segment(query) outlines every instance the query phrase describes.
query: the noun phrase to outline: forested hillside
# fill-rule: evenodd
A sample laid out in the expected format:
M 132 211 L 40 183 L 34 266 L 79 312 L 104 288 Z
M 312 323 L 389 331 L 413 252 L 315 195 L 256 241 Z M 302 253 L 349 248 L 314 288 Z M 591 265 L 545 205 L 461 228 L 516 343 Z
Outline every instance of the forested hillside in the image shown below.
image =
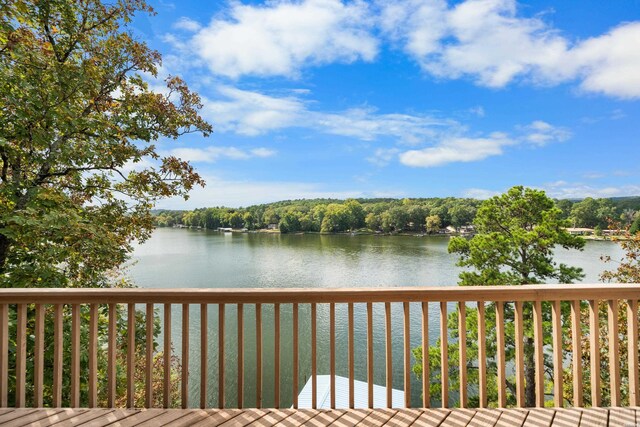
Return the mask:
M 282 232 L 342 232 L 361 229 L 386 232 L 423 232 L 432 233 L 449 226 L 457 228 L 472 224 L 481 200 L 449 197 L 445 198 L 387 199 L 352 199 L 344 200 L 330 199 L 290 200 L 235 209 L 223 207 L 202 208 L 189 211 L 155 211 L 157 226 L 181 226 L 214 229 L 219 227 L 244 228 L 251 230 L 277 228 Z M 556 200 L 556 204 L 563 212 L 564 218 L 568 218 L 574 227 L 606 229 L 611 222 L 626 227 L 640 220 L 640 197 L 570 200 Z

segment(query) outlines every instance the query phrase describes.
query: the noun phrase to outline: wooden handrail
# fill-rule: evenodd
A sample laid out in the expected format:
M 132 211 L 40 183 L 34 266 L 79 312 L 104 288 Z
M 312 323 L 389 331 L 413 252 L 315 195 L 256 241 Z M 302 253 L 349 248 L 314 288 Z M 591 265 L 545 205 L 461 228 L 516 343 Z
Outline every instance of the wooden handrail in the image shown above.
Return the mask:
M 638 307 L 640 284 L 581 284 L 508 286 L 294 289 L 0 289 L 0 407 L 7 407 L 8 375 L 15 375 L 14 406 L 26 406 L 27 351 L 33 351 L 33 402 L 37 406 L 43 406 L 43 377 L 50 378 L 52 406 L 80 406 L 80 350 L 86 344 L 88 361 L 87 406 L 98 406 L 97 374 L 98 368 L 98 317 L 108 309 L 108 326 L 101 331 L 108 382 L 101 392 L 110 408 L 116 406 L 121 394 L 116 387 L 117 359 L 126 362 L 125 382 L 126 407 L 134 407 L 136 391 L 144 391 L 144 406 L 153 407 L 153 372 L 154 342 L 154 305 L 164 309 L 162 391 L 164 408 L 174 405 L 172 398 L 180 397 L 181 407 L 210 407 L 209 394 L 217 395 L 217 406 L 223 408 L 237 401 L 237 407 L 245 407 L 254 398 L 243 393 L 245 383 L 255 387 L 255 407 L 263 407 L 263 390 L 273 389 L 273 406 L 298 406 L 298 379 L 311 375 L 312 408 L 317 407 L 320 336 L 326 340 L 326 330 L 317 330 L 320 307 L 328 309 L 328 349 L 330 407 L 337 407 L 336 337 L 346 325 L 348 385 L 342 395 L 348 393 L 348 407 L 355 407 L 356 360 L 364 359 L 365 354 L 356 355 L 357 330 L 366 332 L 366 367 L 367 407 L 374 407 L 374 364 L 384 369 L 385 396 L 376 392 L 376 405 L 381 397 L 388 407 L 403 403 L 408 407 L 420 391 L 422 406 L 429 407 L 433 396 L 445 408 L 452 404 L 469 406 L 471 356 L 477 359 L 478 406 L 526 406 L 524 344 L 530 345 L 532 366 L 528 366 L 535 395 L 533 405 L 541 407 L 548 403 L 545 389 L 545 354 L 552 363 L 554 406 L 568 405 L 569 397 L 564 395 L 563 365 L 567 356 L 562 333 L 571 333 L 573 406 L 583 407 L 588 393 L 582 389 L 583 354 L 581 344 L 588 341 L 589 400 L 592 406 L 600 406 L 603 401 L 615 406 L 621 405 L 620 384 L 627 383 L 629 405 L 639 404 L 638 343 Z M 440 353 L 438 372 L 430 372 L 426 357 L 422 360 L 423 376 L 412 378 L 411 337 L 417 332 L 423 347 L 429 344 L 429 302 L 437 306 L 433 319 L 439 322 Z M 43 336 L 46 311 L 54 330 L 52 374 L 43 375 Z M 199 400 L 190 395 L 189 352 L 198 346 L 201 384 Z M 281 373 L 281 354 L 292 332 L 293 384 L 284 382 Z M 618 316 L 622 309 L 627 315 L 627 355 L 625 377 L 621 378 L 619 351 L 622 347 Z M 373 304 L 384 305 L 384 327 L 375 333 L 384 340 L 384 351 L 374 349 Z M 467 323 L 473 306 L 478 308 L 477 357 L 467 352 L 466 344 L 472 338 Z M 143 357 L 136 356 L 136 315 L 147 313 L 142 331 L 146 338 Z M 172 308 L 182 307 L 182 316 L 173 320 L 180 323 L 181 343 L 179 355 L 172 342 Z M 245 343 L 255 340 L 255 376 L 245 375 Z M 63 396 L 63 347 L 71 353 L 71 381 Z M 182 365 L 180 396 L 172 388 L 171 368 L 176 357 Z M 488 355 L 486 321 L 495 316 L 495 353 Z M 402 302 L 402 333 L 393 332 L 392 304 Z M 263 340 L 263 307 L 266 319 L 273 306 L 273 341 Z M 263 384 L 263 357 L 273 356 L 273 383 Z M 136 362 L 146 361 L 144 390 L 136 390 L 135 377 Z M 493 366 L 498 399 L 488 403 L 489 360 Z M 299 361 L 300 336 L 309 335 L 311 360 Z M 237 360 L 225 356 L 226 340 L 237 337 Z M 207 368 L 209 355 L 217 356 L 217 386 L 206 383 L 216 375 Z M 336 305 L 347 304 L 347 325 L 337 324 Z M 208 305 L 217 306 L 217 328 L 209 327 Z M 431 375 L 439 376 L 440 396 L 429 394 Z M 601 378 L 600 356 L 607 358 L 609 378 Z M 393 357 L 393 342 L 402 339 L 402 357 Z M 299 330 L 303 311 L 311 314 L 307 330 Z M 237 396 L 229 399 L 226 380 L 235 382 Z M 283 332 L 280 324 L 288 319 L 291 306 L 292 331 Z M 506 344 L 514 345 L 513 363 L 506 360 Z M 404 391 L 404 402 L 397 401 L 393 394 L 400 384 Z M 199 326 L 196 317 L 190 318 L 191 305 L 200 306 Z M 62 317 L 70 321 L 70 336 L 66 342 Z M 201 338 L 192 344 L 188 336 L 194 326 Z M 449 360 L 454 345 L 458 345 L 458 363 Z M 237 320 L 236 334 L 230 333 L 235 323 L 224 323 L 228 316 Z M 296 395 L 291 402 L 283 398 L 285 388 Z M 88 322 L 87 338 L 81 336 L 81 322 Z M 25 345 L 31 332 L 35 338 L 33 350 Z M 421 314 L 412 319 L 410 314 L 418 308 L 409 303 L 419 303 Z M 457 321 L 457 327 L 448 323 L 451 308 Z M 9 351 L 9 317 L 11 324 L 13 353 Z M 356 318 L 354 304 L 367 310 Z M 125 343 L 125 354 L 116 354 L 118 344 Z M 607 353 L 600 349 L 601 338 L 606 337 Z M 255 327 L 244 319 L 255 313 Z M 451 386 L 457 368 L 458 387 Z M 393 374 L 396 367 L 402 366 L 402 375 Z M 551 331 L 542 324 L 551 319 Z M 601 392 L 606 386 L 612 391 L 606 395 Z M 525 321 L 531 322 L 525 337 Z M 510 383 L 509 375 L 516 375 L 514 384 Z M 81 319 L 81 309 L 90 315 Z M 141 311 L 135 304 L 147 304 Z M 421 327 L 412 330 L 412 321 Z M 217 340 L 208 335 L 217 331 Z M 358 329 L 356 323 L 367 327 Z
M 44 304 L 125 303 L 141 304 L 145 303 L 168 304 L 221 304 L 336 303 L 399 302 L 430 302 L 491 301 L 496 302 L 574 300 L 640 299 L 640 286 L 636 284 L 549 284 L 544 285 L 502 286 L 466 286 L 371 288 L 280 288 L 276 289 L 254 288 L 235 288 L 197 289 L 193 288 L 153 289 L 148 288 L 75 289 L 58 288 L 26 289 L 20 288 L 0 289 L 0 304 Z

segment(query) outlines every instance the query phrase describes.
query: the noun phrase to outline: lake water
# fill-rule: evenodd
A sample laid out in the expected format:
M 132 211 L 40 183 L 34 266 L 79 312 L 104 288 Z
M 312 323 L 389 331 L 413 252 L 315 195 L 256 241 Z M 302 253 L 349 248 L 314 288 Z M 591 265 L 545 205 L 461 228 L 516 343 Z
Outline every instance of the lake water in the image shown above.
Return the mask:
M 150 240 L 136 248 L 129 275 L 138 286 L 151 288 L 322 287 L 365 287 L 442 286 L 455 285 L 460 268 L 455 266 L 457 257 L 447 253 L 448 237 L 316 235 L 288 235 L 253 233 L 233 234 L 209 231 L 162 228 L 156 230 Z M 600 259 L 601 255 L 623 256 L 619 246 L 612 242 L 589 241 L 582 252 L 558 249 L 555 260 L 574 266 L 582 267 L 586 275 L 583 283 L 599 283 L 599 274 L 608 267 Z M 282 305 L 281 313 L 281 406 L 286 407 L 292 403 L 291 385 L 292 371 L 291 305 Z M 245 354 L 245 406 L 255 405 L 255 315 L 253 306 L 246 306 L 244 316 Z M 273 406 L 273 307 L 264 305 L 263 313 L 263 405 Z M 228 306 L 226 316 L 225 365 L 228 369 L 225 382 L 227 404 L 233 406 L 236 402 L 236 307 Z M 190 405 L 196 407 L 199 401 L 199 306 L 191 308 Z M 384 335 L 384 305 L 374 304 L 374 375 L 376 384 L 385 384 Z M 355 325 L 356 379 L 366 381 L 366 308 L 364 304 L 355 304 Z M 402 366 L 402 304 L 393 304 L 392 320 L 394 388 L 403 389 Z M 347 305 L 336 305 L 336 375 L 347 376 Z M 300 390 L 310 375 L 310 308 L 303 304 L 300 308 Z M 329 305 L 318 305 L 318 374 L 329 374 Z M 209 309 L 210 376 L 208 405 L 217 406 L 217 309 L 212 305 Z M 411 347 L 420 346 L 420 306 L 411 304 Z M 430 339 L 434 344 L 438 337 L 439 313 L 434 303 L 430 309 Z M 180 308 L 174 305 L 172 336 L 175 343 L 179 343 L 181 335 Z M 412 383 L 412 401 L 415 406 L 420 404 L 421 385 L 415 377 Z

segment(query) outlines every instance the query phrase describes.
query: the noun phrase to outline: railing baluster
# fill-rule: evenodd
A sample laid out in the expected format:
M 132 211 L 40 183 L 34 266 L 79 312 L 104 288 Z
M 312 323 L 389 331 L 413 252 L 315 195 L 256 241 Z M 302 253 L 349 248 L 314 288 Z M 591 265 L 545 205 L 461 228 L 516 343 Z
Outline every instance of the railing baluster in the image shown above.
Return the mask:
M 109 346 L 107 361 L 108 364 L 107 369 L 108 380 L 107 389 L 107 406 L 113 409 L 116 405 L 116 308 L 116 304 L 109 304 L 109 328 L 108 332 Z M 62 347 L 62 342 L 60 344 Z
M 583 396 L 582 365 L 582 354 L 581 331 L 581 323 L 580 318 L 581 310 L 580 306 L 581 302 L 580 300 L 571 301 L 571 323 L 572 345 L 572 356 L 573 396 L 573 407 L 583 407 Z
M 6 408 L 8 404 L 8 326 L 8 318 L 9 304 L 0 304 L 0 407 Z
M 348 354 L 349 376 L 349 408 L 352 409 L 354 408 L 354 379 L 355 375 L 354 364 L 354 309 L 353 303 L 348 303 Z
M 171 404 L 171 326 L 171 304 L 164 303 L 164 350 L 163 359 L 164 365 L 163 402 L 163 408 L 169 408 Z
M 620 365 L 618 327 L 618 300 L 608 300 L 608 330 L 609 352 L 609 364 L 610 374 L 609 376 L 610 382 L 609 386 L 611 391 L 610 396 L 611 401 L 609 406 L 620 406 Z
M 262 339 L 262 306 L 258 303 L 255 308 L 256 316 L 256 408 L 262 408 Z
M 208 304 L 204 303 L 200 307 L 201 320 L 200 321 L 200 372 L 201 376 L 200 381 L 200 408 L 203 409 L 207 408 L 208 372 Z
M 153 342 L 154 338 L 153 334 L 154 322 L 154 304 L 149 302 L 146 306 L 146 340 L 145 357 L 146 361 L 145 372 L 145 407 L 149 408 L 153 407 Z
M 239 409 L 243 408 L 244 374 L 244 321 L 243 317 L 244 311 L 243 304 L 238 304 L 237 307 L 237 369 L 237 406 Z
M 386 335 L 385 339 L 386 347 L 386 395 L 387 407 L 391 408 L 393 404 L 392 399 L 392 353 L 391 330 L 391 306 L 389 302 L 385 302 L 385 317 Z
M 274 394 L 275 408 L 278 409 L 280 408 L 280 304 L 277 302 L 274 306 L 274 327 L 275 331 L 274 342 Z
M 498 407 L 502 408 L 506 407 L 506 384 L 505 361 L 505 329 L 504 306 L 504 302 L 496 302 L 496 320 L 497 342 L 496 350 L 497 352 L 497 360 L 498 402 Z
M 219 409 L 224 409 L 225 405 L 225 373 L 224 375 L 225 367 L 225 338 L 224 334 L 225 330 L 225 304 L 220 303 L 218 311 L 218 382 L 218 405 Z
M 63 364 L 63 341 L 64 337 L 63 326 L 63 305 L 57 304 L 54 310 L 54 344 L 53 393 L 53 407 L 62 407 L 62 386 Z M 111 340 L 109 349 L 111 351 Z
M 89 333 L 89 367 L 88 390 L 88 401 L 90 409 L 98 406 L 97 391 L 97 384 L 98 362 L 97 356 L 98 340 L 98 304 L 92 302 L 90 306 Z
M 598 302 L 595 300 L 589 300 L 589 331 L 590 351 L 591 401 L 592 406 L 597 407 L 601 406 L 600 370 L 599 328 L 599 323 Z
M 108 304 L 108 339 L 107 382 L 107 406 L 111 408 L 115 407 L 116 391 L 116 379 L 115 375 L 116 371 L 116 317 L 116 304 Z M 59 320 L 62 324 L 62 318 L 58 319 L 59 314 L 61 317 L 61 306 L 57 304 L 55 308 L 56 324 Z M 57 378 L 55 372 L 62 357 L 60 352 L 60 357 L 59 361 L 54 360 L 54 378 Z M 54 379 L 54 390 L 56 386 L 56 379 Z M 54 392 L 54 402 L 56 401 L 56 393 Z M 58 327 L 56 326 L 53 331 L 58 331 Z M 60 339 L 60 347 L 62 346 L 62 342 Z M 61 378 L 59 382 L 61 387 Z M 55 402 L 53 406 L 60 406 L 55 404 Z M 61 393 L 61 388 L 59 392 Z
M 27 306 L 26 304 L 17 304 L 17 326 L 16 349 L 16 375 L 15 379 L 16 383 L 15 408 L 20 408 L 25 407 L 26 366 L 26 338 Z
M 629 387 L 629 406 L 636 406 L 640 405 L 638 394 L 639 373 L 638 362 L 638 303 L 636 299 L 627 301 L 627 322 L 628 344 Z
M 36 304 L 35 309 L 36 313 L 34 334 L 35 338 L 34 355 L 34 406 L 38 408 L 43 407 L 43 386 L 44 364 L 44 318 L 45 308 L 43 304 Z
M 410 307 L 409 302 L 403 302 L 404 316 L 404 390 L 404 404 L 406 408 L 411 408 L 411 356 L 410 333 Z
M 72 331 L 71 336 L 72 340 L 71 345 L 72 352 L 71 357 L 71 384 L 70 407 L 75 408 L 79 408 L 80 380 L 80 308 L 79 304 L 72 304 Z
M 373 351 L 373 306 L 371 302 L 367 302 L 367 373 L 368 395 L 368 407 L 373 409 L 374 401 L 373 396 L 374 374 L 374 369 L 373 362 L 374 364 Z
M 429 360 L 429 333 L 428 310 L 428 302 L 424 301 L 422 303 L 422 354 L 422 388 L 423 408 L 430 408 L 430 383 Z
M 316 303 L 311 303 L 311 367 L 312 389 L 312 409 L 317 409 L 317 347 L 316 343 L 317 337 L 317 310 Z
M 298 394 L 299 372 L 299 324 L 298 326 L 299 310 L 298 303 L 294 303 L 292 307 L 292 315 L 293 329 L 292 333 L 293 347 L 293 382 L 292 386 L 293 400 L 293 408 L 298 410 Z
M 182 360 L 181 383 L 181 405 L 182 409 L 187 409 L 189 404 L 189 388 L 188 384 L 189 380 L 189 313 L 189 309 L 190 305 L 186 303 L 182 305 Z
M 459 343 L 459 371 L 460 391 L 459 401 L 461 409 L 467 407 L 467 356 L 466 352 L 467 348 L 466 337 L 466 305 L 464 301 L 460 301 L 458 305 L 459 310 L 458 313 Z
M 486 408 L 488 400 L 487 397 L 487 372 L 486 367 L 487 363 L 486 358 L 486 334 L 485 311 L 485 305 L 484 301 L 477 301 L 478 317 L 478 367 L 479 383 L 478 387 L 479 391 L 479 404 L 480 408 Z
M 562 344 L 561 311 L 560 301 L 552 301 L 552 312 L 553 356 L 553 370 L 554 382 L 553 386 L 554 392 L 554 407 L 564 407 L 563 394 L 563 368 L 562 363 L 563 359 Z
M 444 301 L 440 301 L 440 323 L 441 349 L 441 406 L 444 408 L 448 408 L 449 404 L 449 383 L 448 344 L 448 336 L 447 313 L 447 303 Z
M 524 306 L 522 301 L 516 301 L 515 306 L 515 363 L 516 385 L 516 405 L 521 408 L 525 407 L 525 392 L 524 359 L 524 335 L 523 310 Z
M 134 375 L 135 371 L 135 304 L 129 302 L 128 306 L 127 321 L 127 397 L 127 408 L 134 408 L 135 381 Z
M 336 405 L 335 374 L 336 376 L 335 365 L 336 361 L 335 354 L 335 304 L 331 303 L 330 306 L 330 332 L 329 330 L 330 338 L 330 405 L 331 409 L 335 409 Z
M 543 341 L 542 318 L 542 305 L 540 300 L 535 300 L 533 307 L 534 343 L 535 377 L 535 383 L 536 405 L 538 407 L 544 407 L 544 374 L 543 351 Z

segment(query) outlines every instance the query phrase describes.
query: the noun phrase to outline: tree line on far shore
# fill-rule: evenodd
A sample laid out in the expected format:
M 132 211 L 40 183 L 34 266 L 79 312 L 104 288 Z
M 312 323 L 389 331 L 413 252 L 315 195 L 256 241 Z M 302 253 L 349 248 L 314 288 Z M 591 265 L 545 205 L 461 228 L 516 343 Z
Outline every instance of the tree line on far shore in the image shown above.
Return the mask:
M 364 229 L 388 233 L 412 232 L 433 233 L 450 226 L 458 229 L 472 224 L 482 200 L 450 197 L 446 198 L 380 199 L 352 199 L 342 200 L 332 199 L 290 200 L 235 209 L 223 207 L 201 208 L 189 211 L 155 210 L 155 224 L 160 227 L 181 226 L 216 230 L 221 227 L 254 230 L 270 228 L 279 230 L 284 233 L 301 232 L 344 232 Z M 556 206 L 562 211 L 562 219 L 567 219 L 573 227 L 592 228 L 597 232 L 609 228 L 610 224 L 618 224 L 622 227 L 640 228 L 640 196 L 619 198 L 586 198 L 582 200 L 555 199 Z

